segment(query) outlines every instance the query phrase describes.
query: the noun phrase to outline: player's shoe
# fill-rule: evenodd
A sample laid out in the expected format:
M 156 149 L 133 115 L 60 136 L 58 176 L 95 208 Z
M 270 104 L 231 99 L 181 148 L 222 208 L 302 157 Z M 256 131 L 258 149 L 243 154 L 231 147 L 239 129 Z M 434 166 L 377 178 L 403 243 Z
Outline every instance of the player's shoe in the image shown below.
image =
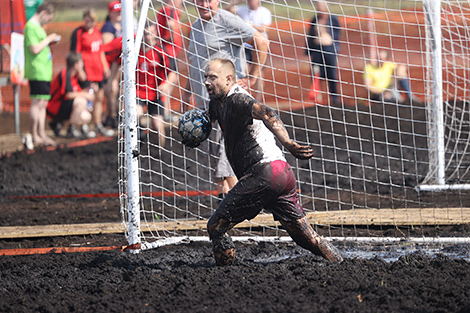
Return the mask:
M 87 124 L 83 124 L 81 128 L 82 134 L 82 138 L 87 139 L 91 138 L 95 138 L 96 137 L 96 133 L 95 132 L 90 130 L 88 125 Z
M 69 127 L 66 137 L 67 138 L 81 138 L 82 134 L 77 128 L 78 127 L 74 124 L 71 124 Z
M 217 266 L 224 266 L 229 265 L 234 263 L 235 259 L 235 249 L 233 248 L 227 249 L 223 249 L 217 246 L 215 246 L 213 251 Z
M 49 124 L 56 137 L 61 137 L 60 130 L 61 132 L 62 124 L 59 122 L 53 121 Z
M 114 136 L 114 131 L 111 129 L 106 129 L 102 124 L 98 124 L 95 129 L 96 134 L 100 134 L 102 136 L 106 136 L 104 137 L 110 136 Z

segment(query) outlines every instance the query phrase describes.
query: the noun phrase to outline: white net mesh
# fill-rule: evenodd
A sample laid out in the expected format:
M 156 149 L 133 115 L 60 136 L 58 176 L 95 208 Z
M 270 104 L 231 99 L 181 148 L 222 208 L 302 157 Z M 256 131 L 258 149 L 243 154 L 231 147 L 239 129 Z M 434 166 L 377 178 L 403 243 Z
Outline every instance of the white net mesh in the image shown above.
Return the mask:
M 429 21 L 421 1 L 325 1 L 328 12 L 337 17 L 339 24 L 318 22 L 317 29 L 310 33 L 312 22 L 318 11 L 313 1 L 261 1 L 261 6 L 271 11 L 272 23 L 264 27 L 270 42 L 267 61 L 261 74 L 259 90 L 249 89 L 259 100 L 277 111 L 295 141 L 313 146 L 315 156 L 309 161 L 299 161 L 285 154 L 295 171 L 302 205 L 319 232 L 327 236 L 380 237 L 439 236 L 417 226 L 430 225 L 452 225 L 459 228 L 469 223 L 470 214 L 466 204 L 469 195 L 466 189 L 422 192 L 415 188 L 425 182 L 434 184 L 436 162 L 433 151 L 437 149 L 427 134 L 432 134 L 435 121 L 428 119 L 428 112 L 433 109 L 425 104 L 433 101 L 431 70 L 433 66 L 429 56 Z M 176 130 L 178 118 L 183 111 L 196 105 L 194 99 L 188 104 L 182 102 L 191 66 L 189 44 L 191 27 L 200 17 L 194 3 L 183 1 L 181 6 L 175 9 L 179 14 L 179 22 L 167 13 L 167 18 L 175 24 L 163 25 L 160 30 L 145 28 L 141 50 L 136 72 L 137 86 L 145 87 L 148 99 L 159 106 L 157 114 L 149 114 L 145 105 L 139 127 L 139 178 L 141 230 L 142 242 L 152 242 L 164 237 L 198 235 L 207 236 L 205 226 L 218 202 L 213 170 L 213 158 L 204 145 L 195 149 L 182 146 Z M 468 152 L 469 108 L 468 104 L 469 18 L 469 3 L 465 1 L 441 1 L 442 29 L 443 89 L 445 136 L 445 163 L 446 183 L 466 184 L 470 180 Z M 237 226 L 233 234 L 246 236 L 269 235 L 287 235 L 265 211 L 255 219 Z M 159 49 L 180 35 L 183 43 L 174 68 L 177 75 L 169 77 L 170 63 L 163 58 L 152 62 L 147 54 L 166 54 Z M 119 155 L 121 179 L 119 183 L 121 192 L 123 219 L 126 224 L 128 208 L 124 130 L 122 126 Z M 148 81 L 162 75 L 172 88 L 163 90 L 161 94 L 166 100 L 155 103 L 156 84 Z M 163 3 L 154 0 L 149 6 L 146 23 L 154 26 Z M 391 61 L 392 69 L 377 80 L 372 65 L 382 57 L 379 69 Z M 246 4 L 222 2 L 218 8 L 236 9 Z M 328 50 L 335 31 L 340 32 L 335 51 Z M 135 10 L 136 18 L 140 19 L 142 0 Z M 308 47 L 308 41 L 319 44 L 321 48 Z M 123 100 L 121 102 L 121 119 L 125 117 Z M 155 63 L 163 65 L 163 75 Z M 165 38 L 161 29 L 171 35 Z M 318 57 L 319 49 L 325 52 Z M 218 142 L 211 137 L 210 142 Z

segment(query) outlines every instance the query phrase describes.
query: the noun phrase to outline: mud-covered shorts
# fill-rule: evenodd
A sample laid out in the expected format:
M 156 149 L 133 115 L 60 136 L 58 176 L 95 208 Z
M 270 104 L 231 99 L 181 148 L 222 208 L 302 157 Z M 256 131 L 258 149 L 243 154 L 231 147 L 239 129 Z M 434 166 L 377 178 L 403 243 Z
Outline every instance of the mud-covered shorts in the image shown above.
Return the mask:
M 305 212 L 300 204 L 296 187 L 296 179 L 290 166 L 287 162 L 280 160 L 267 163 L 260 163 L 253 167 L 252 171 L 241 178 L 219 205 L 215 213 L 219 218 L 223 218 L 235 224 L 256 217 L 263 208 L 272 214 L 276 220 L 290 221 L 299 219 L 305 216 Z

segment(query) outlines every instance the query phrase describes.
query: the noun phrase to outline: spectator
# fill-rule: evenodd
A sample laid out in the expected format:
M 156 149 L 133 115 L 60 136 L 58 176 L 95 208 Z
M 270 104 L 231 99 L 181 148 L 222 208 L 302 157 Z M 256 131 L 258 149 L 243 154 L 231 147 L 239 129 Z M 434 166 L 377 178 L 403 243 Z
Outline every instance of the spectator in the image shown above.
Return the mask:
M 267 28 L 272 24 L 272 19 L 270 10 L 266 8 L 261 6 L 261 0 L 247 0 L 247 5 L 239 6 L 236 11 L 239 16 L 246 22 L 253 27 L 262 34 L 268 38 L 267 32 Z M 262 81 L 261 76 L 253 86 L 253 90 L 252 95 L 258 100 L 260 100 L 262 89 Z M 253 55 L 253 47 L 247 43 L 245 43 L 245 52 L 247 61 L 250 67 L 252 65 Z
M 119 76 L 120 63 L 116 58 L 113 62 L 107 62 L 110 69 L 110 74 L 106 81 L 104 88 L 107 99 L 107 108 L 104 120 L 104 125 L 116 128 L 117 126 L 118 105 L 119 89 L 119 84 L 120 74 Z M 113 45 L 113 42 L 122 42 L 121 5 L 120 1 L 111 1 L 108 6 L 108 15 L 104 24 L 101 29 L 103 44 L 104 46 Z M 136 1 L 133 2 L 135 8 Z M 107 61 L 110 61 L 109 57 Z
M 52 79 L 53 70 L 52 61 L 52 55 L 49 45 L 60 41 L 60 36 L 55 33 L 47 35 L 42 26 L 50 22 L 54 15 L 54 8 L 52 4 L 48 3 L 43 3 L 38 8 L 35 13 L 26 24 L 24 30 L 25 77 L 29 79 L 31 103 L 30 111 L 32 140 L 34 145 L 55 145 L 55 141 L 46 134 L 45 130 L 46 114 L 46 109 L 50 95 L 50 83 Z M 33 148 L 28 144 L 29 148 Z
M 28 21 L 34 14 L 39 6 L 40 5 L 45 1 L 43 0 L 23 0 L 23 3 L 25 8 L 26 20 Z
M 159 144 L 162 148 L 165 143 L 165 127 L 163 117 L 164 105 L 158 90 L 164 85 L 169 83 L 167 78 L 175 73 L 169 71 L 171 60 L 171 56 L 165 52 L 161 44 L 157 40 L 155 24 L 147 24 L 144 31 L 143 39 L 144 43 L 138 57 L 138 65 L 136 81 L 136 87 L 138 103 L 137 110 L 137 115 L 140 121 L 144 113 L 144 109 L 147 108 L 147 112 L 151 117 L 152 126 L 159 134 Z M 141 131 L 139 138 L 143 139 L 143 135 Z
M 341 31 L 338 19 L 335 15 L 330 14 L 326 2 L 322 0 L 318 0 L 316 3 L 316 13 L 314 18 L 312 19 L 307 40 L 307 53 L 310 57 L 312 62 L 312 79 L 314 79 L 314 73 L 318 67 L 320 71 L 320 77 L 324 78 L 328 83 L 329 88 L 328 92 L 331 96 L 332 101 L 335 105 L 339 103 L 337 88 L 337 55 L 340 49 L 340 41 Z
M 161 39 L 163 48 L 170 57 L 176 60 L 176 59 L 182 48 L 183 43 L 181 33 L 181 27 L 179 23 L 180 14 L 179 10 L 182 8 L 182 0 L 165 0 L 161 9 L 157 13 L 157 24 L 158 26 L 157 33 Z M 171 69 L 174 74 L 169 79 L 166 84 L 160 85 L 161 98 L 164 103 L 165 109 L 164 115 L 165 120 L 169 120 L 170 112 L 171 95 L 173 88 L 177 83 L 178 77 L 176 73 L 178 72 L 176 67 L 177 63 L 173 61 L 174 67 Z
M 47 106 L 47 113 L 52 119 L 52 125 L 56 125 L 60 123 L 69 122 L 70 126 L 67 134 L 67 138 L 83 137 L 88 138 L 90 133 L 87 124 L 91 122 L 91 115 L 87 108 L 88 101 L 94 101 L 94 95 L 82 89 L 80 83 L 86 82 L 86 75 L 83 62 L 79 54 L 72 52 L 66 57 L 66 68 L 61 71 L 52 82 L 51 87 L 51 98 Z M 53 127 L 55 134 L 59 136 L 60 129 Z M 76 128 L 81 126 L 82 133 Z
M 235 68 L 232 62 L 227 59 L 214 59 L 207 64 L 205 84 L 210 96 L 209 114 L 212 121 L 218 120 L 223 130 L 228 159 L 240 181 L 229 192 L 208 221 L 207 228 L 213 246 L 213 250 L 217 265 L 226 265 L 234 262 L 235 256 L 235 247 L 227 231 L 246 219 L 252 219 L 263 209 L 272 213 L 297 244 L 306 249 L 329 260 L 341 262 L 342 258 L 339 251 L 316 233 L 311 226 L 299 201 L 295 176 L 277 143 L 275 137 L 295 158 L 308 159 L 313 156 L 313 149 L 309 146 L 303 146 L 291 140 L 288 133 L 281 120 L 273 110 L 257 101 L 236 83 Z
M 87 79 L 90 84 L 90 91 L 96 93 L 93 105 L 93 121 L 95 125 L 95 133 L 105 136 L 111 136 L 114 132 L 111 130 L 106 130 L 102 124 L 102 108 L 104 95 L 104 91 L 103 87 L 105 78 L 109 77 L 109 69 L 104 52 L 102 48 L 102 39 L 100 31 L 95 27 L 97 22 L 97 16 L 95 10 L 90 8 L 85 10 L 83 14 L 83 25 L 74 30 L 71 37 L 71 52 L 80 53 L 83 61 Z
M 193 24 L 191 28 L 188 57 L 190 62 L 190 72 L 183 98 L 183 103 L 190 103 L 191 94 L 194 95 L 197 106 L 202 109 L 207 108 L 209 100 L 208 94 L 204 84 L 204 70 L 210 59 L 222 57 L 227 58 L 234 62 L 237 72 L 238 83 L 244 88 L 249 88 L 255 84 L 260 75 L 260 65 L 265 63 L 269 42 L 260 32 L 242 21 L 239 17 L 219 7 L 220 0 L 196 0 L 196 5 L 199 17 Z M 227 160 L 224 149 L 223 137 L 221 137 L 219 143 L 218 159 L 215 176 L 219 197 L 223 197 L 235 184 L 237 180 Z M 255 47 L 252 64 L 248 77 L 245 73 L 246 63 L 243 47 L 245 42 Z M 210 152 L 208 147 L 205 152 Z
M 398 101 L 402 102 L 400 91 L 404 91 L 406 96 L 404 98 L 409 101 L 413 101 L 420 102 L 420 100 L 413 97 L 407 73 L 407 67 L 404 65 L 397 65 L 390 61 L 388 52 L 382 49 L 379 53 L 379 58 L 371 60 L 371 62 L 365 66 L 364 77 L 364 83 L 367 90 L 372 101 L 380 101 L 393 102 Z M 398 86 L 395 86 L 395 79 L 398 84 Z

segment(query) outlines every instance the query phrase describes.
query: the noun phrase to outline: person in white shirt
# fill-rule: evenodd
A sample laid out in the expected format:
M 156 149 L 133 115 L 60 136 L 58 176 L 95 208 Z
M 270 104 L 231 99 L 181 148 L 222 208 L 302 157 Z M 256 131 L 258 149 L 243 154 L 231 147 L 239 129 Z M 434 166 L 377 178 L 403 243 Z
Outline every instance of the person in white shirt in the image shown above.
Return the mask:
M 199 17 L 191 26 L 188 51 L 189 67 L 189 78 L 182 98 L 183 106 L 190 103 L 191 96 L 194 97 L 197 107 L 201 109 L 207 109 L 209 98 L 204 83 L 204 69 L 211 59 L 222 57 L 230 59 L 236 66 L 238 83 L 244 88 L 250 88 L 259 79 L 261 64 L 265 64 L 269 42 L 266 37 L 249 25 L 243 22 L 240 17 L 220 8 L 220 0 L 195 0 L 196 7 Z M 223 142 L 223 137 L 217 138 L 212 139 L 219 142 L 217 156 L 217 162 L 215 174 L 217 189 L 220 198 L 235 185 L 237 180 L 226 159 Z M 251 66 L 247 76 L 245 55 L 243 44 L 246 42 L 256 47 L 256 52 L 253 57 L 255 65 Z M 206 155 L 200 156 L 203 160 L 208 155 L 209 145 L 205 144 L 200 148 L 206 151 Z
M 270 10 L 265 7 L 261 7 L 261 0 L 247 0 L 247 5 L 242 5 L 237 7 L 236 12 L 243 20 L 254 28 L 262 34 L 268 39 L 267 28 L 272 24 L 272 16 Z M 262 77 L 252 86 L 252 93 L 255 98 L 259 101 L 262 91 Z M 253 46 L 245 42 L 245 52 L 248 66 L 252 66 L 253 50 Z

